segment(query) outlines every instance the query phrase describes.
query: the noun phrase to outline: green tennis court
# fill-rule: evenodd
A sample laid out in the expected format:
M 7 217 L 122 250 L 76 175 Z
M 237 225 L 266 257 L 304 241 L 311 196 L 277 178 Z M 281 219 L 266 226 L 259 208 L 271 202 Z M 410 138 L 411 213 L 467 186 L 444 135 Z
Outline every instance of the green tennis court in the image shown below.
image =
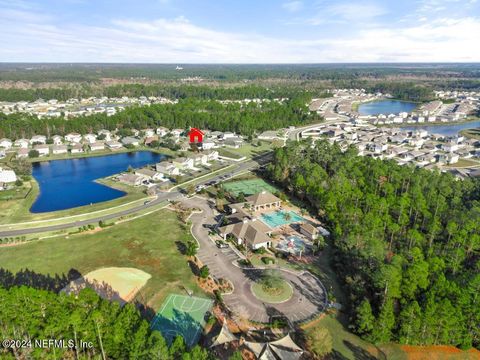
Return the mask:
M 170 294 L 163 304 L 160 310 L 155 316 L 151 323 L 152 330 L 159 330 L 169 343 L 179 334 L 183 337 L 187 346 L 192 347 L 197 343 L 205 325 L 205 317 L 212 307 L 213 301 L 203 298 L 184 296 L 182 295 Z
M 245 180 L 239 180 L 226 183 L 223 185 L 226 190 L 236 196 L 243 192 L 247 196 L 259 193 L 263 191 L 267 191 L 273 193 L 277 192 L 279 190 L 267 183 L 261 179 L 247 179 Z

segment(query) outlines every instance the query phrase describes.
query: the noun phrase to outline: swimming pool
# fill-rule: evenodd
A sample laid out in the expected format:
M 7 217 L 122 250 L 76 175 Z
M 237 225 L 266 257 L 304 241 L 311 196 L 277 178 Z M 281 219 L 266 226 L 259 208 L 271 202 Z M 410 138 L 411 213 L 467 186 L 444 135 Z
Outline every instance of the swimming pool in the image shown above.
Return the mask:
M 305 219 L 293 211 L 280 210 L 266 214 L 261 214 L 261 220 L 267 225 L 271 228 L 275 228 L 284 225 L 299 222 L 305 221 Z
M 295 235 L 292 235 L 278 242 L 276 248 L 281 251 L 290 253 L 294 254 L 298 254 L 301 252 L 305 251 L 308 245 L 304 240 L 299 237 Z

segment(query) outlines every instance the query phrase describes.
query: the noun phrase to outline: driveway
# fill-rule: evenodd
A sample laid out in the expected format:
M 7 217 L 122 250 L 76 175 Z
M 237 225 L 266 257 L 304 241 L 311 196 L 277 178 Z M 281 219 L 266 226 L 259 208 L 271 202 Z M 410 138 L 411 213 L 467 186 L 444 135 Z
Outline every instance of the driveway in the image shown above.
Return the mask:
M 269 322 L 272 316 L 285 316 L 294 323 L 306 321 L 320 312 L 325 308 L 326 296 L 324 288 L 321 282 L 309 272 L 295 273 L 284 270 L 280 271 L 281 276 L 292 285 L 293 295 L 288 301 L 278 304 L 271 304 L 263 303 L 252 294 L 250 287 L 253 281 L 260 276 L 263 270 L 257 269 L 242 269 L 236 264 L 239 257 L 232 249 L 219 249 L 208 235 L 208 229 L 202 225 L 207 224 L 215 224 L 215 211 L 206 199 L 196 196 L 189 199 L 184 198 L 180 201 L 186 207 L 202 209 L 202 213 L 196 213 L 191 216 L 192 226 L 192 233 L 200 245 L 197 256 L 204 264 L 208 265 L 211 274 L 217 278 L 225 278 L 231 281 L 234 287 L 233 294 L 224 295 L 224 301 L 230 310 L 235 313 L 254 321 L 263 322 Z

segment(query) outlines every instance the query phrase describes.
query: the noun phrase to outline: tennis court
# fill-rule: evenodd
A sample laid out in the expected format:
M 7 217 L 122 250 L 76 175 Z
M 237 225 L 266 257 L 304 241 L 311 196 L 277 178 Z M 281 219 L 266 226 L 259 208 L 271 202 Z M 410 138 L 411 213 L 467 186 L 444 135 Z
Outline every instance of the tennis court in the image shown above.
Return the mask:
M 192 347 L 197 343 L 204 327 L 207 314 L 212 307 L 213 301 L 204 298 L 192 297 L 182 295 L 170 294 L 163 304 L 160 310 L 155 316 L 151 323 L 151 329 L 160 331 L 165 338 L 170 343 L 178 334 L 183 337 L 187 346 Z
M 277 192 L 279 190 L 267 183 L 261 179 L 247 179 L 245 180 L 239 180 L 231 182 L 225 183 L 223 185 L 226 190 L 236 196 L 243 192 L 247 196 L 259 193 L 263 191 L 267 191 L 273 193 Z

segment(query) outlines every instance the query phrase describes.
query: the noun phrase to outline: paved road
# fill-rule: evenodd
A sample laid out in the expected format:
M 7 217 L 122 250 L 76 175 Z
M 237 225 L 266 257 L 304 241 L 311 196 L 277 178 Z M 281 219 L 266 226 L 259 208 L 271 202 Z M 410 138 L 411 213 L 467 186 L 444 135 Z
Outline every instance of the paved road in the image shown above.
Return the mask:
M 46 232 L 60 230 L 75 227 L 79 227 L 94 223 L 101 221 L 105 221 L 135 213 L 155 206 L 169 200 L 177 200 L 183 197 L 183 195 L 179 190 L 168 192 L 159 192 L 156 199 L 138 206 L 107 215 L 101 215 L 87 220 L 73 221 L 57 225 L 53 225 L 40 227 L 33 227 L 21 229 L 0 231 L 0 237 L 10 237 L 36 233 Z M 271 156 L 271 153 L 267 153 L 256 157 L 250 160 L 239 163 L 234 166 L 229 173 L 233 176 L 258 167 L 268 162 Z M 197 184 L 204 184 L 213 181 L 221 181 L 221 174 L 207 179 L 195 182 Z
M 299 141 L 301 132 L 318 127 L 319 126 L 329 125 L 336 124 L 344 122 L 348 122 L 350 120 L 349 117 L 343 115 L 337 114 L 335 115 L 339 118 L 335 120 L 324 121 L 324 122 L 312 124 L 301 127 L 296 128 L 288 133 L 288 137 L 290 140 Z
M 185 206 L 199 208 L 203 212 L 192 215 L 192 233 L 199 243 L 200 247 L 197 255 L 200 260 L 209 267 L 211 274 L 218 278 L 226 278 L 232 282 L 234 289 L 232 294 L 224 296 L 224 301 L 233 312 L 254 321 L 269 322 L 273 315 L 283 315 L 293 322 L 302 322 L 312 317 L 323 310 L 326 302 L 326 295 L 323 286 L 319 280 L 308 272 L 301 273 L 292 273 L 285 271 L 281 271 L 281 276 L 292 285 L 294 292 L 292 297 L 286 302 L 279 304 L 266 304 L 256 298 L 252 293 L 250 289 L 253 280 L 261 276 L 262 270 L 254 269 L 242 269 L 236 265 L 237 255 L 232 249 L 218 249 L 208 235 L 208 229 L 202 225 L 207 224 L 215 224 L 216 212 L 204 198 L 198 197 L 180 199 Z

